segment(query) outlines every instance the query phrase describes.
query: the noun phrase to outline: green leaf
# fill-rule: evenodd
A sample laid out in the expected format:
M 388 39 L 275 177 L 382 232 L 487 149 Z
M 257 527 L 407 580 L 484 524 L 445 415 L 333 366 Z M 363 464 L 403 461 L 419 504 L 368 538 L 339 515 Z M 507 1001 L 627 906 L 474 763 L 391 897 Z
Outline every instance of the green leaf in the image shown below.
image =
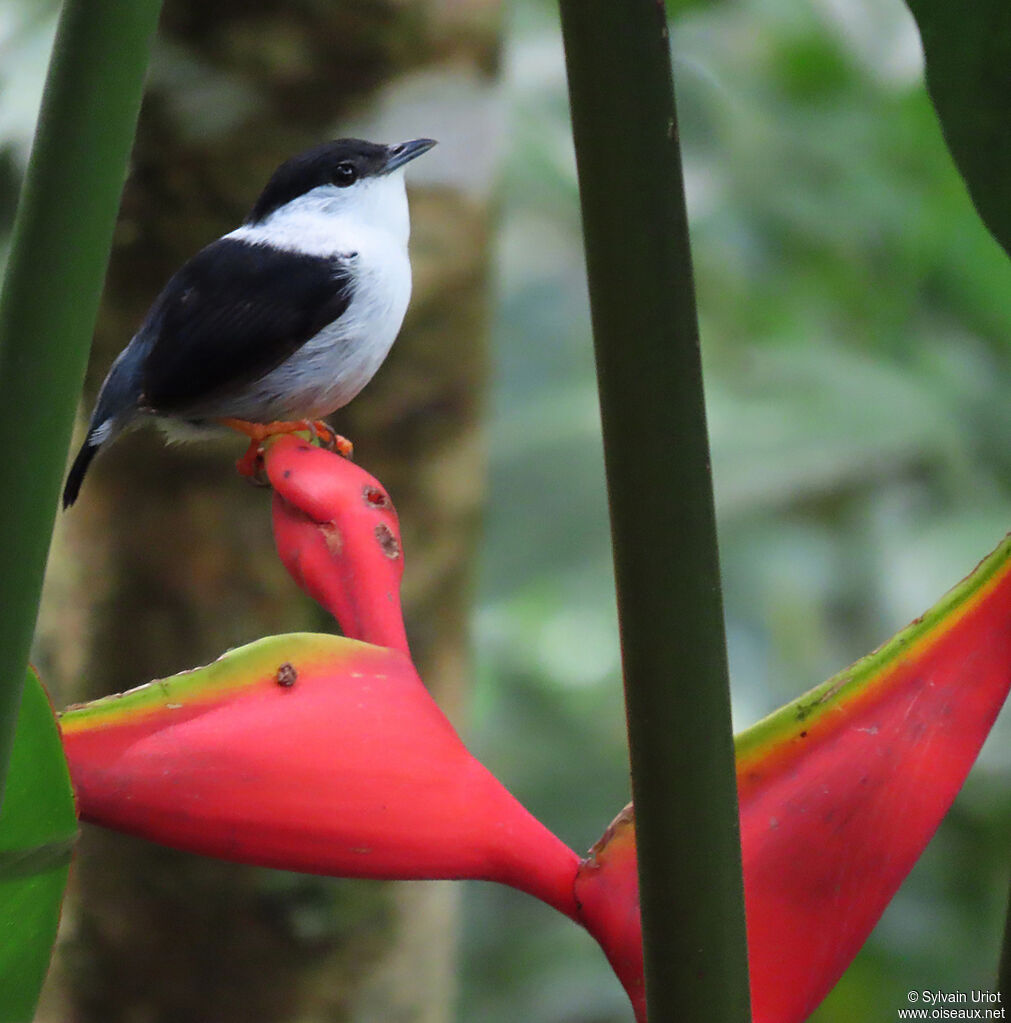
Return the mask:
M 927 87 L 940 120 L 944 136 L 980 216 L 1001 245 L 1011 254 L 1011 127 L 1008 116 L 1008 98 L 1011 94 L 1011 5 L 1005 0 L 977 0 L 968 6 L 944 0 L 907 0 L 920 32 L 926 60 Z
M 77 828 L 74 799 L 59 732 L 49 700 L 36 675 L 30 670 L 23 690 L 0 824 L 0 1019 L 5 1023 L 27 1023 L 33 1018 L 38 997 L 49 964 Z
M 37 617 L 39 597 L 76 406 L 96 317 L 149 55 L 161 0 L 64 0 L 32 150 L 12 234 L 10 257 L 0 293 L 0 407 L 18 410 L 18 437 L 6 446 L 3 466 L 5 499 L 0 506 L 0 701 L 0 800 L 23 676 Z

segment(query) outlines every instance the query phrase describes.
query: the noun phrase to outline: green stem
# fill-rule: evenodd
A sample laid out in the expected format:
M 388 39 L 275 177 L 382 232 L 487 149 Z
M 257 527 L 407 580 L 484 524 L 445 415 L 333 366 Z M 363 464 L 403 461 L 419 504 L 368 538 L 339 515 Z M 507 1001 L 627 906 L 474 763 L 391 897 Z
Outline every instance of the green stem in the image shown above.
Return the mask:
M 0 410 L 16 424 L 5 445 L 3 475 L 6 481 L 0 513 L 0 783 L 2 793 L 65 460 L 110 249 L 113 230 L 141 98 L 150 47 L 160 8 L 160 0 L 66 0 L 57 32 L 32 153 L 14 227 L 10 258 L 0 300 Z
M 656 0 L 561 0 L 561 5 L 601 403 L 632 766 L 649 1019 L 656 1021 L 741 1023 L 750 1013 L 737 803 L 720 580 L 692 273 L 664 5 Z

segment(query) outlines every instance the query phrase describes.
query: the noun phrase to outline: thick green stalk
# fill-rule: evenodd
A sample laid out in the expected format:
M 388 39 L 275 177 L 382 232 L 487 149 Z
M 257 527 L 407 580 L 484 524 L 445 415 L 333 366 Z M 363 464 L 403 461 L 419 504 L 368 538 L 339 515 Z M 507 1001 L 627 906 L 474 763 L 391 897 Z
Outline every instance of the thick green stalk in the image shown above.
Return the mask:
M 738 819 L 721 594 L 693 283 L 664 5 L 653 0 L 560 0 L 579 179 L 603 425 L 632 765 L 649 1017 L 651 1021 L 740 1023 L 750 1015 Z
M 14 227 L 10 258 L 0 301 L 0 408 L 7 420 L 0 521 L 0 796 L 3 788 L 66 455 L 104 277 L 153 36 L 161 0 L 66 0 L 57 32 L 32 153 Z

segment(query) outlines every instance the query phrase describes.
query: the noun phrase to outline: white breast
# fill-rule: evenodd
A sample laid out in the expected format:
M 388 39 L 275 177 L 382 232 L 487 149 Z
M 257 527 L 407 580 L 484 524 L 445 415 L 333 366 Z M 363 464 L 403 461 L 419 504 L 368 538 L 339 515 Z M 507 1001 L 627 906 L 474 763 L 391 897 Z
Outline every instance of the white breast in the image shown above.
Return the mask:
M 243 399 L 250 408 L 235 412 L 235 418 L 251 418 L 255 420 L 321 418 L 350 402 L 373 377 L 388 354 L 400 330 L 411 294 L 411 271 L 406 249 L 389 250 L 380 259 L 362 247 L 354 260 L 354 295 L 348 308 L 338 320 L 326 327 L 256 385 Z

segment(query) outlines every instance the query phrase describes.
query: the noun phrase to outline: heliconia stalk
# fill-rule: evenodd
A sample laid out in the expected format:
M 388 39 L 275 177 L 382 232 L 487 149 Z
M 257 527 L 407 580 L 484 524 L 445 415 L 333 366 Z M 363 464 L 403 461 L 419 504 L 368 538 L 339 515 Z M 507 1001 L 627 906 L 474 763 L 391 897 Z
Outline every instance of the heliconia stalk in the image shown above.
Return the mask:
M 328 875 L 375 878 L 472 878 L 498 881 L 523 890 L 574 917 L 573 885 L 578 857 L 525 810 L 467 750 L 402 653 L 340 637 L 296 634 L 268 638 L 231 652 L 211 665 L 69 710 L 62 715 L 63 739 L 82 819 L 193 852 L 241 862 Z
M 797 1023 L 807 1018 L 845 970 L 940 823 L 975 760 L 1011 685 L 1011 541 L 1009 537 L 969 576 L 932 609 L 875 652 L 737 737 L 737 762 L 754 1023 Z M 629 808 L 612 825 L 581 868 L 576 890 L 587 928 L 598 938 L 633 1001 L 640 1019 L 644 1019 L 634 830 Z
M 273 439 L 265 453 L 265 468 L 274 490 L 273 519 L 276 544 L 282 562 L 298 584 L 335 617 L 345 636 L 408 652 L 400 600 L 400 584 L 403 573 L 403 558 L 397 514 L 387 492 L 375 478 L 351 463 L 290 434 Z

